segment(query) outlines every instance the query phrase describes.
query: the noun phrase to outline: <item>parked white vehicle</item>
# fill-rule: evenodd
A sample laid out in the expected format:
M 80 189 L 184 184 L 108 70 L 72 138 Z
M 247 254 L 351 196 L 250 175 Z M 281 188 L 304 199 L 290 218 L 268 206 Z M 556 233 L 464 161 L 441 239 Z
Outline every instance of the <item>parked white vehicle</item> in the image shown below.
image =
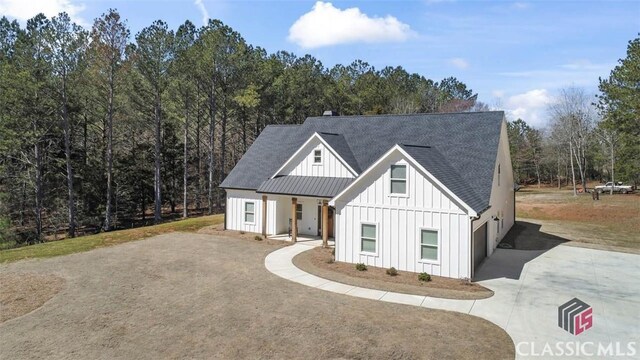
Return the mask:
M 627 185 L 623 185 L 623 184 L 619 182 L 615 184 L 612 182 L 608 182 L 604 185 L 595 186 L 595 190 L 599 193 L 611 192 L 612 187 L 613 188 L 613 192 L 619 192 L 623 194 L 625 194 L 633 191 L 633 190 L 632 186 Z

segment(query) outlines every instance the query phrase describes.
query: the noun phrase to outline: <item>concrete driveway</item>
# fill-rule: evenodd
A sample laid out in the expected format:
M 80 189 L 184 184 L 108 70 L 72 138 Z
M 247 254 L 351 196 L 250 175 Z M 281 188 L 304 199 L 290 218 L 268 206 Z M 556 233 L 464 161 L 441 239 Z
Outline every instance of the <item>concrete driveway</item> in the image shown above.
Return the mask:
M 556 346 L 565 346 L 563 342 L 580 342 L 582 355 L 574 358 L 588 357 L 589 353 L 596 351 L 598 342 L 607 347 L 612 341 L 614 351 L 618 342 L 623 354 L 632 354 L 627 345 L 631 343 L 635 350 L 635 359 L 640 355 L 640 256 L 636 255 L 577 247 L 564 244 L 545 251 L 499 249 L 480 267 L 477 277 L 481 284 L 495 291 L 495 295 L 491 298 L 475 302 L 469 313 L 487 319 L 504 328 L 514 341 L 518 358 L 535 358 L 542 354 L 547 343 L 555 350 Z M 558 326 L 558 307 L 575 297 L 593 307 L 593 326 L 579 335 L 572 335 Z M 605 353 L 597 358 L 607 357 L 613 353 Z M 552 357 L 547 351 L 544 358 Z M 589 342 L 597 344 L 592 346 Z

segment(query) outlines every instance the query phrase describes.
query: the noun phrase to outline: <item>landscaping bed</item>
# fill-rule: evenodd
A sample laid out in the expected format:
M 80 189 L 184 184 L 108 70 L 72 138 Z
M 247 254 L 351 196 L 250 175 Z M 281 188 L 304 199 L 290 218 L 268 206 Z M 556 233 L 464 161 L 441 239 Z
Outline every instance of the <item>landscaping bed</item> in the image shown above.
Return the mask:
M 480 299 L 487 298 L 493 295 L 492 291 L 478 284 L 456 279 L 435 276 L 431 276 L 431 281 L 419 281 L 417 273 L 398 271 L 396 276 L 387 275 L 387 269 L 368 266 L 366 271 L 358 271 L 355 264 L 336 262 L 332 261 L 333 257 L 332 253 L 333 249 L 317 247 L 297 255 L 293 260 L 294 265 L 303 270 L 326 279 L 351 285 L 379 290 L 451 299 Z

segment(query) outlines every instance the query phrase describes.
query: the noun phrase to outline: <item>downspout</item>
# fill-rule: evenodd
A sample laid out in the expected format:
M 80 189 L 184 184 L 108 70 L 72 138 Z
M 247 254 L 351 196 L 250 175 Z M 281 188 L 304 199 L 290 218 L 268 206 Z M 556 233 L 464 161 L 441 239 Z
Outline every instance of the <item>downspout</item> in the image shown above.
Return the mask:
M 469 279 L 470 281 L 473 279 L 475 270 L 474 267 L 474 255 L 475 257 L 474 250 L 473 228 L 473 227 L 476 220 L 480 219 L 480 215 L 476 215 L 478 216 L 471 216 L 470 219 L 471 219 L 470 224 L 470 265 L 471 273 L 470 271 L 471 278 Z

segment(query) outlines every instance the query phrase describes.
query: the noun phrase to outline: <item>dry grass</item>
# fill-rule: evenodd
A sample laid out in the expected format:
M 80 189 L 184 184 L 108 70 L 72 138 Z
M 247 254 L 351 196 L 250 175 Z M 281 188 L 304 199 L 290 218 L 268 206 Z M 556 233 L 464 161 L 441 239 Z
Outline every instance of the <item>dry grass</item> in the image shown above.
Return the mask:
M 62 278 L 51 275 L 43 275 L 28 273 L 6 273 L 0 275 L 0 323 L 29 313 L 40 307 L 59 292 L 63 287 L 65 282 Z
M 109 232 L 86 236 L 79 237 L 71 239 L 67 239 L 0 251 L 0 263 L 9 262 L 31 258 L 44 258 L 69 254 L 86 251 L 101 247 L 110 246 L 146 238 L 162 234 L 179 231 L 186 232 L 194 232 L 204 227 L 223 223 L 224 219 L 224 215 L 216 215 L 193 218 L 165 223 L 157 225 Z
M 357 271 L 354 264 L 338 262 L 329 262 L 333 257 L 331 253 L 332 249 L 325 249 L 317 247 L 302 253 L 294 257 L 293 261 L 295 265 L 305 271 L 327 279 L 351 285 L 380 290 L 452 299 L 478 299 L 487 298 L 493 295 L 492 291 L 478 284 L 468 282 L 461 280 L 435 276 L 431 276 L 432 281 L 426 282 L 418 281 L 418 273 L 399 271 L 397 276 L 386 275 L 386 269 L 368 266 L 366 271 Z
M 570 190 L 559 190 L 547 188 L 527 188 L 517 192 L 516 203 L 517 218 L 533 219 L 545 226 L 547 231 L 554 231 L 554 235 L 561 236 L 569 240 L 587 243 L 595 246 L 600 245 L 607 247 L 619 247 L 640 250 L 640 194 L 602 194 L 599 201 L 593 201 L 590 194 L 580 194 L 574 198 Z

